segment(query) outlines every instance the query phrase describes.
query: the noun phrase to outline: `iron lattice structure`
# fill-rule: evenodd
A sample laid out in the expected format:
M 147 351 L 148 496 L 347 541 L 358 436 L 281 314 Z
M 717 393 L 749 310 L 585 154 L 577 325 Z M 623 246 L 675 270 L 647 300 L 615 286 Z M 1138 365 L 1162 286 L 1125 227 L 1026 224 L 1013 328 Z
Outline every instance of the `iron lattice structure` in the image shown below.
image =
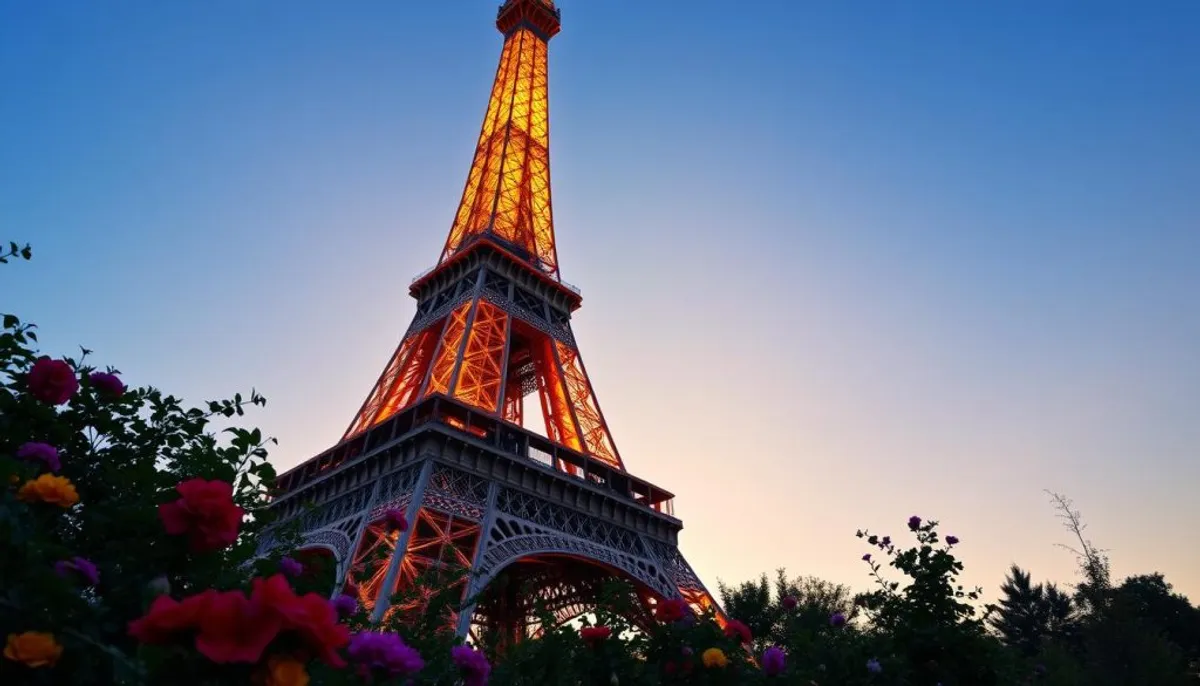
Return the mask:
M 414 280 L 409 289 L 418 304 L 414 320 L 337 446 L 281 475 L 271 504 L 285 522 L 298 520 L 305 549 L 333 555 L 339 579 L 366 577 L 354 590 L 376 620 L 407 607 L 390 607 L 390 598 L 425 573 L 456 564 L 472 571 L 461 579 L 463 607 L 452 619 L 458 633 L 489 631 L 507 641 L 537 634 L 542 628 L 533 611 L 538 604 L 561 623 L 594 609 L 602 584 L 616 577 L 633 583 L 639 623 L 663 598 L 683 598 L 700 612 L 716 603 L 677 549 L 681 521 L 673 516 L 673 494 L 628 473 L 598 404 L 570 326 L 571 314 L 581 305 L 580 293 L 560 279 L 552 218 L 549 171 L 547 45 L 560 28 L 560 13 L 549 0 L 508 0 L 498 11 L 497 25 L 506 40 L 462 198 L 437 266 Z M 545 437 L 523 428 L 525 400 L 536 395 L 545 423 Z M 382 514 L 393 507 L 403 509 L 411 526 L 404 532 L 388 531 Z M 269 531 L 259 546 L 264 553 L 276 542 Z

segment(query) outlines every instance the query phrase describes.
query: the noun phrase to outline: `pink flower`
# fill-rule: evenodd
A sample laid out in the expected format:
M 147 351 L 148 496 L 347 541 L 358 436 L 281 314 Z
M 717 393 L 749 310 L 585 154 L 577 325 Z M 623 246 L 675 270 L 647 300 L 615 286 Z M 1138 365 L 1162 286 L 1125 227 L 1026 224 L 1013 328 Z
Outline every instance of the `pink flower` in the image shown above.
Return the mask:
M 126 388 L 122 381 L 114 374 L 103 372 L 93 372 L 88 377 L 91 384 L 103 395 L 114 398 L 120 397 L 125 392 Z
M 408 523 L 403 510 L 396 508 L 390 508 L 384 512 L 384 521 L 387 523 L 389 530 L 402 532 L 406 531 L 408 527 Z
M 38 400 L 54 405 L 59 405 L 68 401 L 78 390 L 79 384 L 74 371 L 67 362 L 43 357 L 35 362 L 28 375 L 27 381 L 30 395 Z
M 303 564 L 290 557 L 284 557 L 280 560 L 279 567 L 280 571 L 286 576 L 294 578 L 300 576 L 304 570 Z
M 203 553 L 227 547 L 236 541 L 244 511 L 232 501 L 233 489 L 231 483 L 214 480 L 210 481 L 199 478 L 193 478 L 180 483 L 176 488 L 181 497 L 176 501 L 159 505 L 159 514 L 167 533 L 171 535 L 187 535 L 192 552 Z
M 76 576 L 87 582 L 87 586 L 96 586 L 99 582 L 99 575 L 97 567 L 90 561 L 85 558 L 76 556 L 70 559 L 57 562 L 54 566 L 55 572 L 58 576 L 65 579 Z
M 684 600 L 677 598 L 668 598 L 663 600 L 656 605 L 654 613 L 656 618 L 660 621 L 666 623 L 676 622 L 682 620 L 689 611 L 688 605 Z
M 792 595 L 788 595 L 783 598 L 781 602 L 783 607 L 788 610 L 793 610 L 798 606 L 798 601 L 796 597 Z
M 780 674 L 784 671 L 786 664 L 786 655 L 783 650 L 775 646 L 770 646 L 763 652 L 761 664 L 763 673 L 767 676 L 776 676 Z
M 50 472 L 57 472 L 61 467 L 58 450 L 53 446 L 45 443 L 35 442 L 27 442 L 19 447 L 16 454 L 19 459 L 28 460 L 39 460 L 45 463 Z
M 491 667 L 484 654 L 475 650 L 469 646 L 460 645 L 454 647 L 451 652 L 453 662 L 459 667 L 465 686 L 486 686 Z
M 920 528 L 922 520 L 919 516 L 914 515 L 909 518 L 908 523 L 909 528 L 914 531 Z

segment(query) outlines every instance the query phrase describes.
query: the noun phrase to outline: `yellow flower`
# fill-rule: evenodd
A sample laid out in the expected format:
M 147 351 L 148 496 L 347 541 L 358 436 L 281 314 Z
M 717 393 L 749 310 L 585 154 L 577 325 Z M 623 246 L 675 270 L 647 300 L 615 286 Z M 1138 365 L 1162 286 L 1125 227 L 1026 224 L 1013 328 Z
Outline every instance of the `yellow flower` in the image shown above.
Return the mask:
M 51 633 L 30 631 L 19 634 L 8 634 L 4 654 L 7 659 L 22 663 L 29 667 L 34 668 L 54 665 L 62 654 L 63 648 L 57 642 Z
M 35 502 L 39 501 L 68 508 L 79 502 L 79 497 L 74 485 L 67 478 L 47 473 L 45 473 L 32 480 L 25 483 L 18 491 L 18 498 L 23 501 L 30 502 Z
M 265 686 L 308 686 L 310 678 L 303 664 L 293 658 L 273 656 L 269 659 L 267 669 L 267 677 Z
M 710 668 L 715 667 L 723 668 L 728 665 L 728 660 L 723 651 L 718 648 L 709 648 L 703 652 L 701 657 L 703 665 Z

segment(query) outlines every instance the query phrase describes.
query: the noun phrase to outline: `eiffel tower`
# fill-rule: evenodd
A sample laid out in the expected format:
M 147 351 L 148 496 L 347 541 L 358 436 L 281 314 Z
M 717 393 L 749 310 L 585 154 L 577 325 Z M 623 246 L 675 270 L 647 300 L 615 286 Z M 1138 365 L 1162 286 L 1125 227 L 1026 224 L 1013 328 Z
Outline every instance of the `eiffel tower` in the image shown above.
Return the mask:
M 534 616 L 535 602 L 564 623 L 594 608 L 602 585 L 617 577 L 635 587 L 636 622 L 647 622 L 655 605 L 668 597 L 682 599 L 699 612 L 716 605 L 677 547 L 682 522 L 673 515 L 673 494 L 628 473 L 593 391 L 569 321 L 582 302 L 579 291 L 560 279 L 552 217 L 549 166 L 547 43 L 560 29 L 560 13 L 551 0 L 508 0 L 499 8 L 496 25 L 505 37 L 499 65 L 463 194 L 438 263 L 409 285 L 418 309 L 405 335 L 337 445 L 279 476 L 271 507 L 286 521 L 299 519 L 304 551 L 333 557 L 338 586 L 351 576 L 368 580 L 351 588 L 376 620 L 407 608 L 390 606 L 388 600 L 427 571 L 449 563 L 472 570 L 462 581 L 463 607 L 450 619 L 459 635 L 495 632 L 506 642 L 536 635 L 544 628 Z M 524 428 L 525 401 L 536 396 L 545 424 L 544 436 Z M 388 526 L 385 512 L 403 510 L 409 525 L 403 532 Z M 267 533 L 260 548 L 270 550 L 274 539 Z

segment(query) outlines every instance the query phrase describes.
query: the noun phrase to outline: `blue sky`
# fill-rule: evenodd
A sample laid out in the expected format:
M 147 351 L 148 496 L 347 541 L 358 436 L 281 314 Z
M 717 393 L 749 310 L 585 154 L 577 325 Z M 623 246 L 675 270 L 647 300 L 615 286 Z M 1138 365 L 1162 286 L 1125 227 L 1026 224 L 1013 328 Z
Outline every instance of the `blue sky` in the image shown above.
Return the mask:
M 550 51 L 552 170 L 561 267 L 586 298 L 574 326 L 598 396 L 629 469 L 676 492 L 685 552 L 706 581 L 738 581 L 779 566 L 864 587 L 856 527 L 899 532 L 910 513 L 938 519 L 962 539 L 968 581 L 994 591 L 1010 561 L 1032 568 L 1035 577 L 1071 581 L 1074 567 L 1043 488 L 1073 496 L 1118 574 L 1161 571 L 1182 590 L 1200 599 L 1200 553 L 1193 544 L 1200 459 L 1200 77 L 1200 6 L 1193 2 L 753 2 L 563 2 L 563 29 Z M 500 47 L 492 1 L 399 2 L 0 2 L 0 224 L 3 238 L 33 242 L 36 261 L 0 270 L 3 309 L 40 323 L 46 351 L 67 354 L 83 343 L 135 383 L 152 383 L 195 402 L 256 386 L 271 402 L 251 419 L 281 440 L 274 461 L 285 469 L 335 442 L 366 394 L 415 311 L 406 284 L 436 260 L 462 189 Z

